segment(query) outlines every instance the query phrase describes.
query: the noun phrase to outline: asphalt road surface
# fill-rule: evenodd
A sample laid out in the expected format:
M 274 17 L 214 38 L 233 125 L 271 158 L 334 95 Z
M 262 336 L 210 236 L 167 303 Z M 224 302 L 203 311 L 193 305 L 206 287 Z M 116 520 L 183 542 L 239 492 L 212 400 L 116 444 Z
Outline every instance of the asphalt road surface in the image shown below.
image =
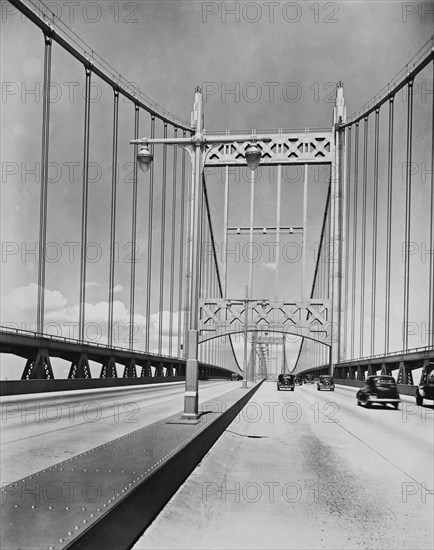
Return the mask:
M 416 408 L 414 398 L 403 396 L 399 410 L 375 405 L 368 409 L 356 406 L 356 388 L 338 386 L 335 392 L 317 391 L 315 384 L 296 387 L 294 392 L 277 392 L 275 383 L 264 383 L 249 403 L 229 427 L 137 543 L 133 550 L 178 548 L 297 549 L 430 549 L 434 548 L 433 531 L 433 465 L 434 409 L 431 405 Z

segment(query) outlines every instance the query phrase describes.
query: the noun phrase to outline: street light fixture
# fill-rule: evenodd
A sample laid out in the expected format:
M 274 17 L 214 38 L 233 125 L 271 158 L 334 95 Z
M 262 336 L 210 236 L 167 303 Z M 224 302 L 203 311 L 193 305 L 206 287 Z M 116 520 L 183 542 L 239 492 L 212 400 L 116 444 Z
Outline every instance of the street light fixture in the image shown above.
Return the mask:
M 141 171 L 145 173 L 150 169 L 150 166 L 153 160 L 153 156 L 148 147 L 146 143 L 144 143 L 141 148 L 138 154 L 137 155 L 137 159 L 138 165 Z
M 245 157 L 247 165 L 252 171 L 256 170 L 259 166 L 262 154 L 261 150 L 255 143 L 251 143 L 247 148 L 245 152 Z
M 186 365 L 186 378 L 184 400 L 184 411 L 182 418 L 186 421 L 195 421 L 199 418 L 198 409 L 198 342 L 199 338 L 198 321 L 198 312 L 200 245 L 200 214 L 199 209 L 203 171 L 207 156 L 217 147 L 224 144 L 237 143 L 244 143 L 250 138 L 251 142 L 245 150 L 245 159 L 248 167 L 253 171 L 257 169 L 261 160 L 262 152 L 256 143 L 257 138 L 265 142 L 272 141 L 269 136 L 259 136 L 252 132 L 251 136 L 241 135 L 213 135 L 207 136 L 203 128 L 203 105 L 202 90 L 196 86 L 192 120 L 195 124 L 191 127 L 194 132 L 190 137 L 174 138 L 143 138 L 131 140 L 130 144 L 138 144 L 142 146 L 137 156 L 137 162 L 142 172 L 147 172 L 153 160 L 153 156 L 148 147 L 149 144 L 163 144 L 180 146 L 188 152 L 191 160 L 192 175 L 190 179 L 189 204 L 189 216 L 192 221 L 189 225 L 189 233 L 187 239 L 189 250 L 188 256 L 189 264 L 187 271 L 188 297 L 186 325 L 185 329 Z
M 196 135 L 189 138 L 181 138 L 175 139 L 166 138 L 158 139 L 160 138 L 151 139 L 143 138 L 136 140 L 131 140 L 130 143 L 135 144 L 143 144 L 137 156 L 137 161 L 140 169 L 144 174 L 149 170 L 153 160 L 153 156 L 148 147 L 148 143 L 157 144 L 177 145 L 186 148 L 193 145 L 198 146 L 206 144 L 210 144 L 214 146 L 240 141 L 244 141 L 245 137 L 238 139 L 238 136 L 219 136 L 216 141 L 216 136 L 207 137 L 202 135 L 198 143 Z M 246 147 L 245 154 L 246 163 L 249 169 L 255 171 L 259 166 L 262 155 L 261 149 L 253 142 Z M 205 152 L 207 156 L 211 151 L 211 149 Z

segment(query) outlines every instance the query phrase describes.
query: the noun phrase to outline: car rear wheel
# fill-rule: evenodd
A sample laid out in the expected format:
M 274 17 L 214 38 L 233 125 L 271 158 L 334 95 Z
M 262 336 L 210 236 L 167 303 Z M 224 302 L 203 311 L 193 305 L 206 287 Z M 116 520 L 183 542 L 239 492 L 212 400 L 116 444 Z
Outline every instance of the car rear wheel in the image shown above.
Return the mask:
M 423 397 L 420 395 L 418 389 L 416 392 L 416 403 L 418 406 L 422 406 L 423 402 Z
M 393 403 L 393 405 L 396 411 L 399 407 L 399 403 Z

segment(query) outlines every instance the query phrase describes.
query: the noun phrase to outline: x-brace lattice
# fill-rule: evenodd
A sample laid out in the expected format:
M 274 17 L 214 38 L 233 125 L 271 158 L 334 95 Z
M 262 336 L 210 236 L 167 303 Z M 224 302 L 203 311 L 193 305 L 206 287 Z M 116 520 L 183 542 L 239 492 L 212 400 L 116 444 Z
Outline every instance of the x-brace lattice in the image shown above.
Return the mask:
M 303 163 L 329 163 L 334 162 L 334 138 L 332 132 L 308 132 L 304 133 L 282 133 L 270 134 L 271 141 L 262 141 L 259 135 L 256 144 L 262 150 L 261 165 Z M 246 147 L 252 142 L 251 136 L 246 136 L 246 142 L 235 142 L 228 144 L 206 146 L 207 152 L 205 166 L 226 165 L 246 165 L 245 154 Z
M 199 342 L 236 333 L 243 332 L 245 327 L 246 309 L 247 307 L 247 331 L 262 331 L 294 334 L 314 340 L 330 346 L 336 335 L 330 320 L 331 314 L 331 301 L 327 299 L 318 299 L 287 301 L 254 300 L 212 299 L 201 299 L 199 303 L 199 325 L 200 335 Z

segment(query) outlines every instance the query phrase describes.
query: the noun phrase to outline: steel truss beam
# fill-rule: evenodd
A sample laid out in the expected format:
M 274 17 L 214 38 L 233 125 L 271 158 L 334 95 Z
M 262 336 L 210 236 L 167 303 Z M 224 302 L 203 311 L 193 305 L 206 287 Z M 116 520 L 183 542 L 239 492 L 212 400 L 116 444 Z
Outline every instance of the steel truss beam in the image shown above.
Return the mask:
M 326 299 L 294 300 L 296 301 L 260 300 L 253 299 L 248 301 L 247 322 L 247 331 L 262 331 L 294 334 L 314 340 L 330 346 L 336 337 L 330 318 L 331 301 Z M 199 304 L 199 317 L 200 343 L 207 341 L 207 340 L 245 331 L 246 300 L 212 299 L 200 299 Z
M 47 349 L 39 349 L 37 353 L 27 360 L 25 368 L 21 380 L 38 379 L 54 379 L 49 353 Z
M 104 362 L 101 369 L 100 378 L 116 378 L 118 377 L 117 373 L 116 364 L 114 356 L 109 356 Z
M 133 357 L 125 366 L 123 376 L 123 378 L 137 378 L 136 360 Z
M 413 377 L 411 368 L 410 368 L 406 366 L 404 361 L 401 361 L 399 365 L 399 370 L 397 379 L 397 383 L 400 384 L 406 384 L 413 385 Z
M 257 344 L 274 345 L 282 345 L 282 337 L 276 337 L 258 337 L 254 340 Z
M 77 359 L 72 362 L 69 373 L 68 378 L 73 379 L 83 378 L 87 379 L 91 378 L 91 373 L 89 365 L 88 358 L 87 354 L 81 353 Z
M 308 130 L 304 133 L 285 133 L 267 134 L 266 139 L 262 135 L 258 135 L 254 142 L 262 150 L 261 165 L 296 164 L 307 164 L 330 163 L 334 162 L 334 132 L 309 132 Z M 210 144 L 206 145 L 206 159 L 205 166 L 245 165 L 245 151 L 248 145 L 252 143 L 253 132 L 246 135 L 244 142 L 233 142 L 229 144 L 214 145 Z

